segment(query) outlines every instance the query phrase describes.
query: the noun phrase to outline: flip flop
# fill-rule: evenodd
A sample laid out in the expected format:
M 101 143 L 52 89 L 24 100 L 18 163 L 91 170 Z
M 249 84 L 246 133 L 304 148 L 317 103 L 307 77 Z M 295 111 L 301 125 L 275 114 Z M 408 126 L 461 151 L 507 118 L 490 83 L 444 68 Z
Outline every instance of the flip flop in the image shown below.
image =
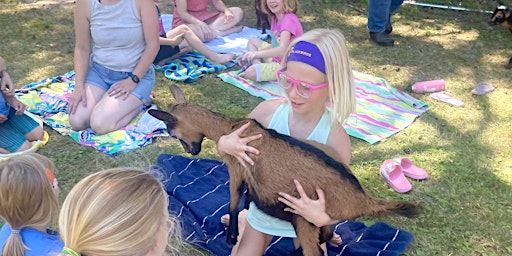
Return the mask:
M 445 91 L 440 91 L 442 92 L 433 93 L 431 94 L 431 98 L 448 104 L 457 107 L 463 107 L 464 105 L 465 104 L 461 101 L 445 93 Z
M 396 191 L 400 193 L 405 193 L 411 190 L 412 186 L 408 180 L 407 180 L 402 171 L 402 167 L 398 164 L 392 159 L 389 159 L 384 161 L 380 169 L 380 174 L 383 179 Z
M 408 158 L 395 158 L 394 160 L 396 164 L 400 165 L 402 169 L 403 174 L 408 177 L 419 180 L 427 179 L 428 175 L 426 171 L 414 165 L 410 159 Z
M 477 95 L 483 95 L 494 90 L 495 88 L 490 84 L 484 83 L 480 83 L 473 89 L 472 89 L 471 93 Z

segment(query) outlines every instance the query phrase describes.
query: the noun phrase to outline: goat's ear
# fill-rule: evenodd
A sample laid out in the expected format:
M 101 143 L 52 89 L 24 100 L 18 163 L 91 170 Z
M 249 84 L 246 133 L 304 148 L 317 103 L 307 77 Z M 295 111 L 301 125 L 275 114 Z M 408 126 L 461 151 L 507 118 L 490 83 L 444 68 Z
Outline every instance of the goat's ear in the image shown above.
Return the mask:
M 186 98 L 182 90 L 176 85 L 175 84 L 171 84 L 169 88 L 174 98 L 178 104 L 185 103 L 186 103 Z
M 149 114 L 158 119 L 164 121 L 164 122 L 169 124 L 173 124 L 177 122 L 177 120 L 175 116 L 167 112 L 159 110 L 151 109 L 148 112 Z

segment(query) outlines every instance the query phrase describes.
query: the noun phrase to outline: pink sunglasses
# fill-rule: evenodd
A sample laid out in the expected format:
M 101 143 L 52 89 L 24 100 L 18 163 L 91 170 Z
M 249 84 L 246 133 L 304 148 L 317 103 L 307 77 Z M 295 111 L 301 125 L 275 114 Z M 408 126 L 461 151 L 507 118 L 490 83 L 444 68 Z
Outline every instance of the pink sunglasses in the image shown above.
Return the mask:
M 328 83 L 324 83 L 316 85 L 312 85 L 312 84 L 306 82 L 293 79 L 292 77 L 278 69 L 277 74 L 278 80 L 281 87 L 285 89 L 289 89 L 290 87 L 294 86 L 296 91 L 298 95 L 304 98 L 309 98 L 311 95 L 312 91 L 323 88 L 328 86 Z

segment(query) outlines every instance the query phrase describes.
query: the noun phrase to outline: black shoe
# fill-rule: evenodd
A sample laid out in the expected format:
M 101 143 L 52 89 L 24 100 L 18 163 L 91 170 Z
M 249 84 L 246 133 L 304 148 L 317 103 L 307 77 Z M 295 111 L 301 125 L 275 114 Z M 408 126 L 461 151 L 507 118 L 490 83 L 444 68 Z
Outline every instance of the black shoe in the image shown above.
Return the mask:
M 388 37 L 390 36 L 384 32 L 370 32 L 370 40 L 378 45 L 383 46 L 394 46 L 394 40 Z
M 384 32 L 387 34 L 393 33 L 392 32 L 393 29 L 392 24 L 390 19 L 389 19 L 385 26 L 385 28 Z

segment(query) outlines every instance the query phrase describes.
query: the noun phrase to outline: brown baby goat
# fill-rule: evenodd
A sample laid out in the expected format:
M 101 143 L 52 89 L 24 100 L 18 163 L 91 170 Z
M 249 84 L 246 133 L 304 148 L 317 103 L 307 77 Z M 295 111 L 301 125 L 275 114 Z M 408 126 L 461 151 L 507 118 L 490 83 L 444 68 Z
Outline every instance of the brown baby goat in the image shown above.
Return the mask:
M 242 136 L 248 136 L 256 134 L 262 134 L 262 138 L 249 143 L 260 151 L 260 155 L 250 155 L 255 164 L 247 169 L 234 157 L 230 156 L 223 157 L 228 166 L 230 181 L 230 203 L 229 208 L 230 220 L 228 231 L 227 243 L 232 246 L 237 242 L 238 230 L 238 211 L 244 183 L 248 189 L 249 196 L 261 210 L 272 216 L 291 222 L 295 230 L 304 254 L 310 256 L 321 256 L 320 243 L 327 241 L 332 237 L 332 231 L 328 225 L 320 229 L 300 216 L 292 213 L 283 211 L 285 205 L 278 201 L 278 192 L 285 192 L 295 196 L 299 196 L 293 181 L 298 179 L 309 197 L 317 199 L 315 188 L 320 186 L 325 192 L 326 210 L 331 219 L 350 220 L 362 216 L 379 216 L 392 213 L 408 217 L 414 217 L 418 215 L 420 207 L 407 202 L 389 201 L 372 197 L 365 192 L 356 178 L 347 166 L 335 160 L 320 150 L 309 144 L 264 128 L 256 121 L 252 119 L 235 120 L 195 104 L 184 103 L 173 106 L 169 112 L 157 110 L 150 110 L 150 114 L 166 123 L 169 132 L 172 136 L 180 141 L 185 151 L 196 156 L 201 150 L 201 144 L 204 137 L 217 142 L 221 136 L 230 133 L 248 122 L 252 123 Z

